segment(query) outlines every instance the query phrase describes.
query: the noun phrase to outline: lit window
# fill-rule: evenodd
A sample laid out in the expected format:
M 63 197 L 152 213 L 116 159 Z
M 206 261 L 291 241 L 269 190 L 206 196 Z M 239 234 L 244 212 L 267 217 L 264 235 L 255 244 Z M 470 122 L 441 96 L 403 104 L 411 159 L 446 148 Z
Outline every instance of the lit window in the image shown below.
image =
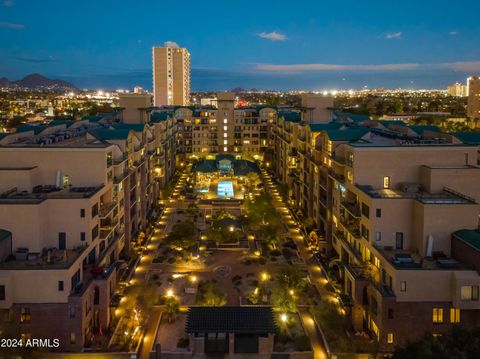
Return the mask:
M 224 140 L 224 145 L 227 145 L 228 143 L 228 141 L 226 140 Z
M 225 153 L 228 149 L 226 148 L 228 147 L 225 147 L 223 149 Z
M 400 291 L 402 292 L 406 292 L 407 288 L 406 281 L 401 281 L 400 284 Z
M 375 257 L 374 258 L 374 265 L 378 268 L 380 268 L 380 262 L 379 258 Z
M 227 138 L 228 136 L 228 134 L 226 133 L 222 134 L 225 135 L 222 137 Z
M 394 339 L 393 337 L 393 333 L 388 333 L 387 336 L 387 343 L 389 344 L 393 344 Z
M 383 179 L 383 188 L 385 189 L 389 189 L 390 187 L 390 177 L 388 176 L 384 176 Z
M 460 309 L 458 308 L 451 308 L 450 311 L 450 323 L 460 323 Z
M 433 308 L 433 323 L 443 323 L 443 308 Z
M 226 126 L 223 127 L 224 131 L 227 131 L 228 127 Z
M 479 299 L 479 286 L 462 286 L 461 289 L 461 300 L 474 301 L 478 301 Z
M 226 123 L 227 125 L 228 121 L 225 117 L 224 122 L 225 125 Z

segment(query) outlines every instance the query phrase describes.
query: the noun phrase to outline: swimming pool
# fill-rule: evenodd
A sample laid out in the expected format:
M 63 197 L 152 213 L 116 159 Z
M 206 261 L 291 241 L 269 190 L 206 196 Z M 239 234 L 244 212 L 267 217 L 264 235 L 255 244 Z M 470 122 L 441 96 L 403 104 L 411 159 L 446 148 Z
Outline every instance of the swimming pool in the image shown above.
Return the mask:
M 217 192 L 217 196 L 226 198 L 234 196 L 233 183 L 232 181 L 220 181 L 219 183 L 218 181 Z

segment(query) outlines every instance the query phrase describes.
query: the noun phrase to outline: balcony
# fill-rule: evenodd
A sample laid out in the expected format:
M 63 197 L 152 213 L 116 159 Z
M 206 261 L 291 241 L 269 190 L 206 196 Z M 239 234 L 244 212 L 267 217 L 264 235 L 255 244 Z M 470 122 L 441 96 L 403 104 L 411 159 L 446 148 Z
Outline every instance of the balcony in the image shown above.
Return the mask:
M 116 206 L 116 202 L 112 202 L 105 205 L 100 205 L 99 217 L 102 219 L 107 217 Z
M 350 202 L 346 201 L 342 201 L 341 204 L 346 211 L 356 218 L 360 218 L 361 217 L 359 204 L 355 202 L 355 203 Z
M 359 220 L 357 219 L 349 219 L 347 220 L 345 216 L 340 216 L 340 223 L 352 236 L 356 238 L 360 238 L 360 229 Z

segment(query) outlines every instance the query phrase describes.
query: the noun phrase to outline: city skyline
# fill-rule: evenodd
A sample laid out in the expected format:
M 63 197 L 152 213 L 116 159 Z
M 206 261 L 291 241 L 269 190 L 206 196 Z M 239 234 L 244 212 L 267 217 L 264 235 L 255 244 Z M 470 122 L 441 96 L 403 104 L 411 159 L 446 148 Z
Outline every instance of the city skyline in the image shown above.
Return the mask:
M 151 47 L 171 40 L 188 49 L 192 56 L 192 90 L 226 90 L 236 87 L 285 90 L 319 90 L 329 88 L 358 89 L 364 87 L 443 88 L 480 71 L 480 49 L 475 45 L 479 40 L 480 27 L 475 16 L 479 7 L 474 1 L 465 1 L 462 7 L 454 8 L 446 1 L 435 2 L 427 1 L 387 5 L 377 1 L 361 5 L 348 0 L 342 4 L 325 4 L 325 11 L 307 11 L 314 4 L 310 1 L 302 1 L 294 8 L 288 7 L 288 2 L 280 2 L 275 6 L 245 2 L 242 8 L 221 5 L 214 0 L 201 8 L 187 1 L 185 5 L 193 8 L 181 17 L 187 26 L 177 26 L 174 5 L 149 3 L 142 7 L 133 4 L 106 2 L 99 4 L 88 2 L 77 6 L 74 18 L 68 5 L 53 1 L 40 4 L 18 0 L 0 2 L 0 33 L 3 39 L 0 49 L 0 76 L 17 79 L 34 72 L 69 81 L 80 88 L 126 88 L 139 85 L 151 90 Z M 117 7 L 115 17 L 104 16 L 113 6 Z M 54 37 L 49 37 L 59 27 L 63 31 Z M 231 16 L 236 12 L 241 12 L 241 16 Z

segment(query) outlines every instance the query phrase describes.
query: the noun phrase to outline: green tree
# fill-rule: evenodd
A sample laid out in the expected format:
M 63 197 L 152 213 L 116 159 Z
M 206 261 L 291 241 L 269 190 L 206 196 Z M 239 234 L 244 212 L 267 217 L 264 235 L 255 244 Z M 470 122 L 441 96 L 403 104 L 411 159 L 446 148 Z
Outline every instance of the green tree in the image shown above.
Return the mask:
M 170 324 L 174 320 L 176 316 L 180 311 L 180 305 L 178 300 L 174 297 L 168 297 L 165 303 L 163 312 L 167 319 Z
M 217 284 L 213 282 L 204 282 L 200 287 L 198 293 L 197 299 L 200 304 L 206 306 L 222 306 L 226 304 L 226 296 Z
M 478 327 L 469 330 L 458 327 L 453 327 L 451 331 L 441 336 L 434 336 L 428 332 L 422 339 L 417 341 L 408 343 L 405 347 L 397 348 L 393 355 L 393 359 L 414 359 L 418 358 L 427 359 L 478 359 L 480 351 L 480 328 Z
M 176 223 L 173 227 L 171 232 L 167 236 L 165 239 L 165 243 L 170 246 L 179 248 L 184 249 L 188 249 L 194 246 L 196 242 L 196 229 L 193 223 L 194 222 L 186 221 L 184 222 Z

